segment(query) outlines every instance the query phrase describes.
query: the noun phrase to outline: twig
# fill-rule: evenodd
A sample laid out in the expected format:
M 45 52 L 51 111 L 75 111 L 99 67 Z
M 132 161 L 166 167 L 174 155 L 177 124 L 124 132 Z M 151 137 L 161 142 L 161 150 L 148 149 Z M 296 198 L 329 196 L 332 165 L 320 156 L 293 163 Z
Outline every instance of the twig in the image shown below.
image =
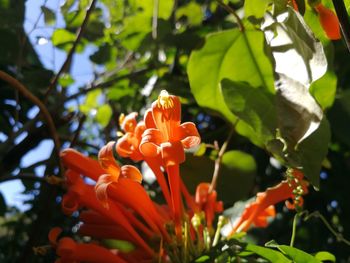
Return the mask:
M 120 76 L 102 83 L 97 84 L 90 86 L 90 87 L 80 91 L 66 98 L 65 102 L 76 98 L 84 94 L 86 94 L 92 91 L 101 88 L 103 89 L 108 88 L 113 86 L 111 85 L 118 81 L 125 79 L 134 77 L 140 75 L 141 75 L 151 70 L 153 70 L 153 68 L 144 68 L 146 69 L 141 69 L 137 71 L 131 72 L 131 73 Z
M 1 176 L 0 179 L 0 183 L 1 183 L 12 180 L 27 180 L 43 182 L 47 182 L 45 178 L 46 177 L 41 177 L 37 176 L 34 174 L 21 174 L 19 175 L 15 175 Z
M 61 171 L 63 171 L 59 156 L 60 148 L 61 145 L 60 142 L 54 122 L 46 106 L 19 81 L 3 71 L 0 71 L 0 79 L 4 80 L 6 82 L 12 87 L 19 91 L 20 93 L 34 104 L 38 106 L 47 124 L 54 142 L 59 165 Z
M 339 233 L 333 228 L 319 211 L 311 212 L 313 213 L 308 214 L 308 211 L 305 211 L 306 215 L 304 219 L 304 221 L 306 221 L 310 219 L 312 217 L 320 218 L 321 220 L 331 233 L 336 237 L 337 241 L 342 242 L 343 242 L 347 245 L 350 246 L 350 241 L 343 237 L 344 236 L 340 233 Z
M 158 32 L 158 20 L 159 4 L 159 0 L 154 0 L 153 5 L 154 3 L 153 9 L 152 26 L 152 37 L 154 40 L 157 39 Z
M 240 18 L 237 14 L 235 10 L 233 9 L 228 5 L 224 3 L 224 2 L 220 0 L 216 0 L 218 3 L 220 5 L 235 17 L 237 23 L 240 31 L 244 31 L 245 29 L 243 24 Z
M 96 4 L 97 0 L 92 0 L 90 6 L 87 11 L 84 19 L 77 33 L 77 37 L 73 44 L 73 45 L 68 54 L 65 61 L 64 62 L 60 69 L 51 82 L 45 93 L 44 101 L 46 102 L 49 94 L 51 91 L 56 85 L 59 79 L 59 78 L 62 74 L 67 68 L 70 63 L 74 53 L 80 41 L 84 31 L 86 27 L 90 16 Z
M 350 25 L 348 15 L 343 0 L 332 0 L 334 5 L 337 16 L 338 17 L 341 28 L 346 45 L 350 53 Z
M 215 161 L 214 171 L 211 183 L 209 189 L 209 193 L 210 193 L 214 190 L 215 190 L 221 166 L 222 158 L 227 148 L 229 142 L 235 130 L 235 127 L 237 123 L 237 120 L 234 126 L 231 130 L 226 140 L 221 147 L 217 157 Z
M 86 115 L 84 113 L 79 120 L 79 123 L 76 131 L 75 131 L 73 139 L 71 141 L 70 146 L 72 149 L 75 145 L 79 136 L 84 123 L 86 119 Z

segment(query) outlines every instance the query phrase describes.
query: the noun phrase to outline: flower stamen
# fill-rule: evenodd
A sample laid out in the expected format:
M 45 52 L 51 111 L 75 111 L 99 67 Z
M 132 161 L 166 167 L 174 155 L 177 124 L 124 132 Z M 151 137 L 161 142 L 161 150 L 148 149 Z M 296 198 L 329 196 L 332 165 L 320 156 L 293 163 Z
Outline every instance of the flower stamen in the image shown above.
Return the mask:
M 174 107 L 174 103 L 172 98 L 166 90 L 162 90 L 159 96 L 158 95 L 157 105 L 158 107 L 163 109 L 163 110 L 167 109 L 172 108 Z

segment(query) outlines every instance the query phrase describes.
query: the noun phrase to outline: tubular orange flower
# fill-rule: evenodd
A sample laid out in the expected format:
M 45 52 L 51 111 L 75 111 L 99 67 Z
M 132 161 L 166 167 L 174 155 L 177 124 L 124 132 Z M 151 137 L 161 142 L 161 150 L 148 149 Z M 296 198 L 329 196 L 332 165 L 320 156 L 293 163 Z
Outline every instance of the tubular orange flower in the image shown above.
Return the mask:
M 295 189 L 300 186 L 302 190 L 300 194 L 306 194 L 308 190 L 307 189 L 308 184 L 303 178 L 303 174 L 298 170 L 292 169 L 291 173 L 292 173 L 294 179 L 290 180 L 285 180 L 273 187 L 269 188 L 264 192 L 258 193 L 255 201 L 247 206 L 244 211 L 240 218 L 237 219 L 234 223 L 233 228 L 230 235 L 242 231 L 247 231 L 249 227 L 253 224 L 257 226 L 264 227 L 267 225 L 267 218 L 275 215 L 274 205 L 282 201 L 287 200 L 286 203 L 287 207 L 291 209 L 295 209 L 295 205 L 301 206 L 303 204 L 303 200 L 300 195 L 299 199 L 294 201 L 294 204 L 290 204 L 287 199 L 294 199 L 296 197 L 295 193 Z
M 221 201 L 217 202 L 217 194 L 215 190 L 214 190 L 210 193 L 209 194 L 210 183 L 201 183 L 197 186 L 195 200 L 198 205 L 200 206 L 201 210 L 205 212 L 207 225 L 210 229 L 212 227 L 212 223 L 214 219 L 215 213 L 222 212 L 223 210 L 223 204 Z
M 319 20 L 322 27 L 328 38 L 332 40 L 337 40 L 341 38 L 340 30 L 339 21 L 335 13 L 331 10 L 326 7 L 321 3 L 320 3 L 314 7 L 317 12 L 318 12 L 319 16 Z
M 188 122 L 181 124 L 181 106 L 179 98 L 173 95 L 169 95 L 167 91 L 163 90 L 160 94 L 157 101 L 153 102 L 151 109 L 152 116 L 153 121 L 148 118 L 145 121 L 147 129 L 144 131 L 140 145 L 140 152 L 146 157 L 150 157 L 154 158 L 160 155 L 163 163 L 166 168 L 168 176 L 170 188 L 173 213 L 174 213 L 177 236 L 181 238 L 181 217 L 182 211 L 180 185 L 179 164 L 185 161 L 185 154 L 184 149 L 187 149 L 197 145 L 200 143 L 200 136 L 194 123 Z
M 56 254 L 61 258 L 55 262 L 68 263 L 81 262 L 96 263 L 102 261 L 108 263 L 127 263 L 124 259 L 113 253 L 107 249 L 96 244 L 90 244 L 76 243 L 73 239 L 66 237 L 57 240 L 60 233 L 61 233 L 61 229 L 55 228 L 50 231 L 49 235 L 49 239 L 51 243 L 56 247 Z
M 127 115 L 121 114 L 119 120 L 121 128 L 123 129 L 125 133 L 117 142 L 116 149 L 117 153 L 121 156 L 130 158 L 134 161 L 139 161 L 143 159 L 143 157 L 139 150 L 139 145 L 141 141 L 142 134 L 146 128 L 143 121 L 137 123 L 136 119 L 138 113 L 134 112 Z

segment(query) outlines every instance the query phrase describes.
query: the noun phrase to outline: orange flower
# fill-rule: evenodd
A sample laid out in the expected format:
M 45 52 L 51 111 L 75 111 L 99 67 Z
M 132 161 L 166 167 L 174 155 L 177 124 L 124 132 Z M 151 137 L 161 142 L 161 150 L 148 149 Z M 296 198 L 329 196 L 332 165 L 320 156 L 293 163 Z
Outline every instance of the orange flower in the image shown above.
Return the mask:
M 66 237 L 57 240 L 62 231 L 60 228 L 53 228 L 49 234 L 49 239 L 56 249 L 56 252 L 60 259 L 56 260 L 56 262 L 65 263 L 86 262 L 91 263 L 97 263 L 102 261 L 108 263 L 128 263 L 123 259 L 109 250 L 96 244 L 90 244 L 76 243 L 73 239 Z
M 303 202 L 303 198 L 300 195 L 298 200 L 295 200 L 295 191 L 299 186 L 302 189 L 301 194 L 305 194 L 308 192 L 307 188 L 308 184 L 303 178 L 303 173 L 296 169 L 292 169 L 291 172 L 293 179 L 291 180 L 285 180 L 273 187 L 269 188 L 264 192 L 258 193 L 255 201 L 251 204 L 247 205 L 241 217 L 237 219 L 234 223 L 233 228 L 230 235 L 242 231 L 247 231 L 249 227 L 253 224 L 259 227 L 263 227 L 267 226 L 267 218 L 275 215 L 274 205 L 282 201 L 286 200 L 287 207 L 291 209 L 295 209 L 295 205 L 302 206 Z M 294 199 L 294 204 L 289 203 L 288 199 Z
M 184 162 L 185 158 L 184 149 L 187 149 L 197 145 L 200 143 L 200 136 L 194 123 L 188 122 L 180 124 L 181 112 L 181 105 L 178 97 L 169 94 L 164 89 L 160 94 L 157 101 L 153 102 L 151 110 L 153 119 L 148 113 L 145 117 L 146 129 L 142 136 L 142 140 L 140 146 L 140 150 L 143 155 L 153 157 L 161 155 L 165 165 L 166 166 L 176 165 Z
M 188 122 L 181 124 L 181 106 L 179 98 L 173 95 L 169 95 L 167 91 L 163 90 L 160 94 L 157 101 L 153 102 L 151 109 L 145 117 L 146 130 L 144 131 L 140 145 L 140 151 L 145 157 L 154 158 L 160 156 L 167 171 L 171 195 L 172 206 L 175 222 L 177 236 L 181 239 L 181 222 L 182 210 L 180 186 L 179 164 L 185 161 L 185 154 L 184 150 L 200 144 L 200 136 L 194 123 Z
M 214 219 L 215 213 L 222 212 L 223 210 L 223 203 L 220 201 L 216 201 L 217 199 L 217 193 L 214 189 L 211 193 L 209 193 L 210 183 L 201 183 L 197 186 L 195 200 L 196 202 L 199 206 L 201 210 L 205 212 L 207 225 L 210 229 L 212 227 L 212 223 Z
M 331 10 L 327 8 L 321 3 L 319 3 L 319 4 L 315 6 L 315 9 L 319 15 L 319 20 L 322 27 L 327 36 L 330 40 L 337 40 L 341 38 L 339 23 L 339 21 L 335 13 Z
M 143 157 L 139 150 L 139 145 L 141 141 L 142 134 L 146 128 L 143 121 L 137 123 L 136 119 L 138 113 L 134 112 L 127 115 L 121 114 L 119 120 L 121 128 L 124 130 L 125 134 L 117 141 L 116 150 L 118 154 L 122 157 L 126 157 L 130 158 L 134 161 L 139 161 L 143 159 Z

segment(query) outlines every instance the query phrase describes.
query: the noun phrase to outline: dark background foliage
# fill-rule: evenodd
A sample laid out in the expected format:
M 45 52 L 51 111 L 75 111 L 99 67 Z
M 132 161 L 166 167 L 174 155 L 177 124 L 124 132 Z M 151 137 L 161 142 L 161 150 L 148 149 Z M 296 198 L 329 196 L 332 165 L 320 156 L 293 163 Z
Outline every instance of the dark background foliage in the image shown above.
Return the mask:
M 153 1 L 116 1 L 112 0 L 90 1 L 65 0 L 56 10 L 48 6 L 47 1 L 43 1 L 39 21 L 51 30 L 46 39 L 54 49 L 62 51 L 66 60 L 54 71 L 43 64 L 39 55 L 40 45 L 30 40 L 29 35 L 33 33 L 24 30 L 26 0 L 6 0 L 0 2 L 0 69 L 12 76 L 25 85 L 26 89 L 44 103 L 52 117 L 62 147 L 73 147 L 92 156 L 96 156 L 99 148 L 109 141 L 117 139 L 118 119 L 120 114 L 135 111 L 142 112 L 157 96 L 162 88 L 181 97 L 183 104 L 183 120 L 196 122 L 204 142 L 213 145 L 215 140 L 220 146 L 226 139 L 231 127 L 222 117 L 213 111 L 198 106 L 192 94 L 187 74 L 187 65 L 191 52 L 203 46 L 205 36 L 209 33 L 233 28 L 237 26 L 227 12 L 214 1 L 177 1 L 174 9 L 172 1 L 160 1 L 157 20 L 153 19 Z M 10 180 L 19 180 L 25 187 L 25 192 L 30 198 L 25 202 L 30 208 L 24 211 L 8 205 L 0 192 L 0 262 L 53 262 L 53 251 L 44 256 L 34 255 L 32 247 L 48 245 L 47 234 L 52 227 L 60 225 L 69 233 L 77 222 L 76 217 L 68 218 L 61 213 L 60 202 L 64 189 L 59 186 L 50 184 L 36 174 L 36 167 L 44 167 L 44 175 L 61 176 L 55 149 L 49 154 L 49 158 L 25 167 L 21 163 L 22 158 L 33 150 L 43 141 L 53 137 L 42 114 L 27 114 L 33 110 L 39 112 L 33 102 L 4 81 L 0 80 L 0 132 L 0 185 Z M 310 189 L 310 193 L 305 199 L 305 209 L 312 211 L 318 210 L 328 221 L 334 229 L 345 237 L 350 237 L 350 201 L 348 188 L 350 169 L 350 90 L 350 62 L 349 55 L 342 41 L 324 43 L 325 50 L 338 81 L 336 95 L 326 95 L 336 100 L 326 113 L 331 126 L 332 136 L 327 159 L 321 171 L 320 191 Z M 218 184 L 219 195 L 224 201 L 227 209 L 236 201 L 246 199 L 282 180 L 284 168 L 272 165 L 269 154 L 238 133 L 233 133 Z M 325 249 L 336 255 L 339 263 L 349 261 L 350 247 L 338 240 L 325 226 L 319 218 L 312 218 L 306 222 L 299 221 L 295 246 L 311 253 Z M 277 217 L 267 229 L 255 229 L 246 237 L 260 245 L 272 239 L 281 244 L 289 244 L 294 213 L 279 205 Z M 192 192 L 198 181 L 210 181 L 214 162 L 217 151 L 207 147 L 195 156 L 189 155 L 187 163 L 183 165 L 182 173 Z M 77 55 L 92 47 L 94 51 L 89 58 L 93 66 L 91 81 L 79 82 L 71 70 L 73 62 L 79 63 Z M 243 1 L 229 1 L 232 8 L 237 10 L 243 6 Z M 154 183 L 149 188 L 157 193 L 158 189 Z M 57 27 L 58 16 L 63 22 Z M 148 93 L 144 86 L 151 88 Z

